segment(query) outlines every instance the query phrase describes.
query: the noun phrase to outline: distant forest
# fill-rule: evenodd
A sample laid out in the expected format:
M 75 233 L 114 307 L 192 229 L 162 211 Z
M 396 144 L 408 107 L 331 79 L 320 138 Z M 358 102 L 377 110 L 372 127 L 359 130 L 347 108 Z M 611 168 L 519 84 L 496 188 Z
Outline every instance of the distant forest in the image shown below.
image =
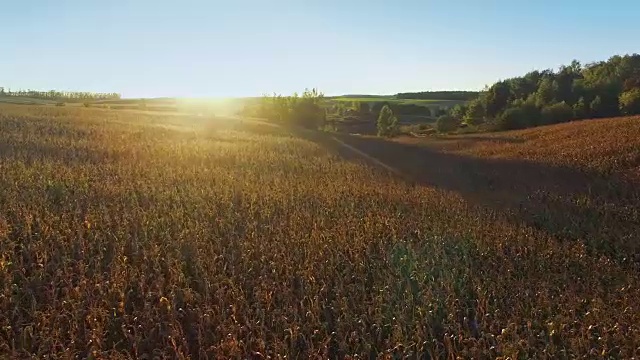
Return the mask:
M 22 90 L 12 91 L 3 87 L 0 87 L 0 97 L 23 97 L 42 100 L 61 101 L 85 101 L 108 100 L 116 100 L 121 98 L 120 93 L 103 93 L 85 92 L 63 91 L 49 90 L 51 91 Z
M 532 71 L 522 76 L 498 81 L 477 97 L 466 104 L 454 106 L 448 115 L 451 121 L 473 125 L 487 123 L 497 130 L 518 129 L 585 119 L 610 117 L 640 114 L 640 54 L 624 55 L 616 55 L 607 60 L 583 65 L 576 59 L 568 65 L 562 66 L 557 70 Z
M 394 96 L 398 99 L 412 99 L 435 100 L 448 100 L 467 101 L 472 100 L 476 98 L 480 95 L 480 92 L 474 91 L 426 91 L 422 92 L 415 92 L 399 93 Z
M 480 92 L 474 91 L 423 91 L 421 92 L 412 92 L 400 93 L 393 95 L 382 95 L 360 94 L 348 94 L 339 96 L 339 98 L 350 98 L 365 99 L 369 98 L 378 100 L 383 99 L 418 100 L 444 100 L 467 101 L 477 98 L 480 94 Z

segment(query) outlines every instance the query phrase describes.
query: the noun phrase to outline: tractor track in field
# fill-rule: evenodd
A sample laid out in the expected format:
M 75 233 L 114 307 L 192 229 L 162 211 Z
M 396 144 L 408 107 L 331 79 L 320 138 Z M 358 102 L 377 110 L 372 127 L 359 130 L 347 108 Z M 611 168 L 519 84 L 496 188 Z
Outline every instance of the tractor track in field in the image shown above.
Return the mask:
M 410 177 L 403 173 L 399 170 L 393 167 L 388 165 L 374 157 L 355 147 L 348 144 L 334 136 L 331 136 L 331 139 L 341 146 L 354 153 L 364 159 L 364 160 L 382 168 L 397 176 L 406 180 L 411 180 Z

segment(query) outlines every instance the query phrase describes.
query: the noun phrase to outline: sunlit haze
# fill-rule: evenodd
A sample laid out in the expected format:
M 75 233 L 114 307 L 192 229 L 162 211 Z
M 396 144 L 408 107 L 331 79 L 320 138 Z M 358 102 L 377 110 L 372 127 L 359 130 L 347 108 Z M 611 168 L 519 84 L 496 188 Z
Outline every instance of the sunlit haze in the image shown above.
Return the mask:
M 93 1 L 65 0 L 55 1 L 5 1 L 0 12 L 0 85 L 14 89 L 47 89 L 118 92 L 127 97 L 159 97 L 164 96 L 197 97 L 253 96 L 268 92 L 290 93 L 309 87 L 317 87 L 328 94 L 390 94 L 403 91 L 439 90 L 477 90 L 499 79 L 519 75 L 531 69 L 555 68 L 575 58 L 584 62 L 606 59 L 612 55 L 630 52 L 629 44 L 639 44 L 640 28 L 637 24 L 640 2 L 636 1 L 518 1 L 336 1 L 194 1 Z

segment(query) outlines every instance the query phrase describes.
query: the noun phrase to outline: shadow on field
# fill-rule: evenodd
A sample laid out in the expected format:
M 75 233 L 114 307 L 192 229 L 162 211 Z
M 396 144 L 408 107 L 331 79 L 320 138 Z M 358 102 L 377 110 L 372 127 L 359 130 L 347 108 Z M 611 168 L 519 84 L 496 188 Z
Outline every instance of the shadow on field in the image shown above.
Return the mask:
M 625 263 L 636 267 L 640 265 L 640 240 L 637 235 L 640 229 L 640 192 L 637 186 L 615 177 L 604 177 L 600 174 L 588 173 L 576 169 L 520 160 L 478 158 L 440 152 L 426 147 L 399 143 L 380 139 L 345 135 L 334 135 L 338 139 L 395 169 L 413 182 L 458 193 L 469 201 L 488 209 L 505 213 L 512 222 L 525 224 L 546 232 L 561 240 L 583 241 L 592 255 L 605 255 L 621 263 Z M 360 161 L 362 157 L 333 142 L 333 148 L 340 147 L 339 153 L 349 159 Z M 319 140 L 326 145 L 328 140 Z

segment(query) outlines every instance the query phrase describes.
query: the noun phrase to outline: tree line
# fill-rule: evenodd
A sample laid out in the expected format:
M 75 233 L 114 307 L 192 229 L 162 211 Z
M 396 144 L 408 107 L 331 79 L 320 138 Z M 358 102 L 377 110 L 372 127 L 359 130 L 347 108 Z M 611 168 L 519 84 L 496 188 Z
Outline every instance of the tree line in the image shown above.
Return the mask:
M 454 106 L 441 123 L 465 123 L 469 125 L 477 125 L 485 122 L 500 130 L 518 129 L 584 119 L 610 117 L 640 114 L 640 55 L 614 56 L 607 60 L 583 65 L 576 59 L 568 65 L 562 66 L 557 70 L 532 71 L 522 76 L 499 81 L 489 87 L 476 98 L 466 104 Z
M 317 89 L 307 90 L 301 95 L 286 96 L 276 95 L 265 96 L 243 109 L 243 115 L 265 118 L 280 123 L 316 128 L 326 124 L 328 112 L 331 117 L 357 115 L 363 119 L 378 118 L 378 135 L 391 136 L 397 133 L 398 121 L 397 116 L 414 115 L 437 117 L 436 129 L 441 132 L 455 131 L 462 125 L 470 127 L 486 124 L 489 130 L 508 130 L 560 123 L 575 120 L 640 114 L 640 54 L 614 56 L 607 60 L 583 65 L 576 60 L 555 70 L 532 71 L 522 76 L 499 81 L 480 92 L 458 91 L 403 93 L 396 95 L 397 99 L 469 100 L 464 104 L 458 104 L 449 109 L 438 107 L 434 108 L 413 104 L 401 104 L 390 101 L 373 101 L 335 102 L 331 106 Z
M 467 101 L 472 100 L 478 97 L 480 93 L 476 91 L 426 91 L 422 92 L 415 92 L 399 93 L 395 95 L 395 98 L 400 99 L 410 99 L 433 100 L 448 100 Z
M 435 105 L 431 106 L 426 105 L 408 104 L 399 103 L 391 101 L 354 101 L 350 102 L 346 101 L 337 101 L 327 108 L 332 112 L 340 116 L 356 113 L 362 115 L 362 114 L 366 115 L 370 113 L 379 114 L 385 106 L 389 107 L 395 115 L 423 116 L 424 117 L 437 117 L 447 113 L 447 108 Z
M 302 94 L 295 93 L 291 96 L 285 96 L 277 94 L 269 95 L 264 95 L 260 98 L 246 105 L 240 113 L 245 116 L 261 118 L 284 125 L 292 125 L 315 129 L 324 125 L 326 121 L 326 112 L 323 106 L 324 97 L 323 93 L 314 88 L 310 90 L 306 89 Z
M 87 92 L 65 91 L 60 91 L 52 90 L 48 91 L 22 90 L 12 91 L 3 87 L 0 87 L 0 96 L 11 97 L 26 97 L 35 99 L 57 101 L 84 101 L 113 100 L 117 100 L 121 99 L 121 94 L 117 93 L 103 93 Z
M 398 135 L 399 121 L 397 116 L 412 115 L 419 115 L 428 117 L 445 115 L 447 110 L 443 107 L 430 107 L 413 104 L 404 104 L 385 101 L 331 101 L 326 98 L 323 93 L 315 89 L 307 89 L 301 94 L 295 93 L 289 96 L 279 94 L 265 95 L 259 98 L 249 99 L 238 113 L 242 116 L 259 118 L 283 125 L 290 126 L 300 126 L 311 129 L 330 128 L 335 128 L 335 118 L 368 121 L 376 121 L 378 135 L 388 137 Z

